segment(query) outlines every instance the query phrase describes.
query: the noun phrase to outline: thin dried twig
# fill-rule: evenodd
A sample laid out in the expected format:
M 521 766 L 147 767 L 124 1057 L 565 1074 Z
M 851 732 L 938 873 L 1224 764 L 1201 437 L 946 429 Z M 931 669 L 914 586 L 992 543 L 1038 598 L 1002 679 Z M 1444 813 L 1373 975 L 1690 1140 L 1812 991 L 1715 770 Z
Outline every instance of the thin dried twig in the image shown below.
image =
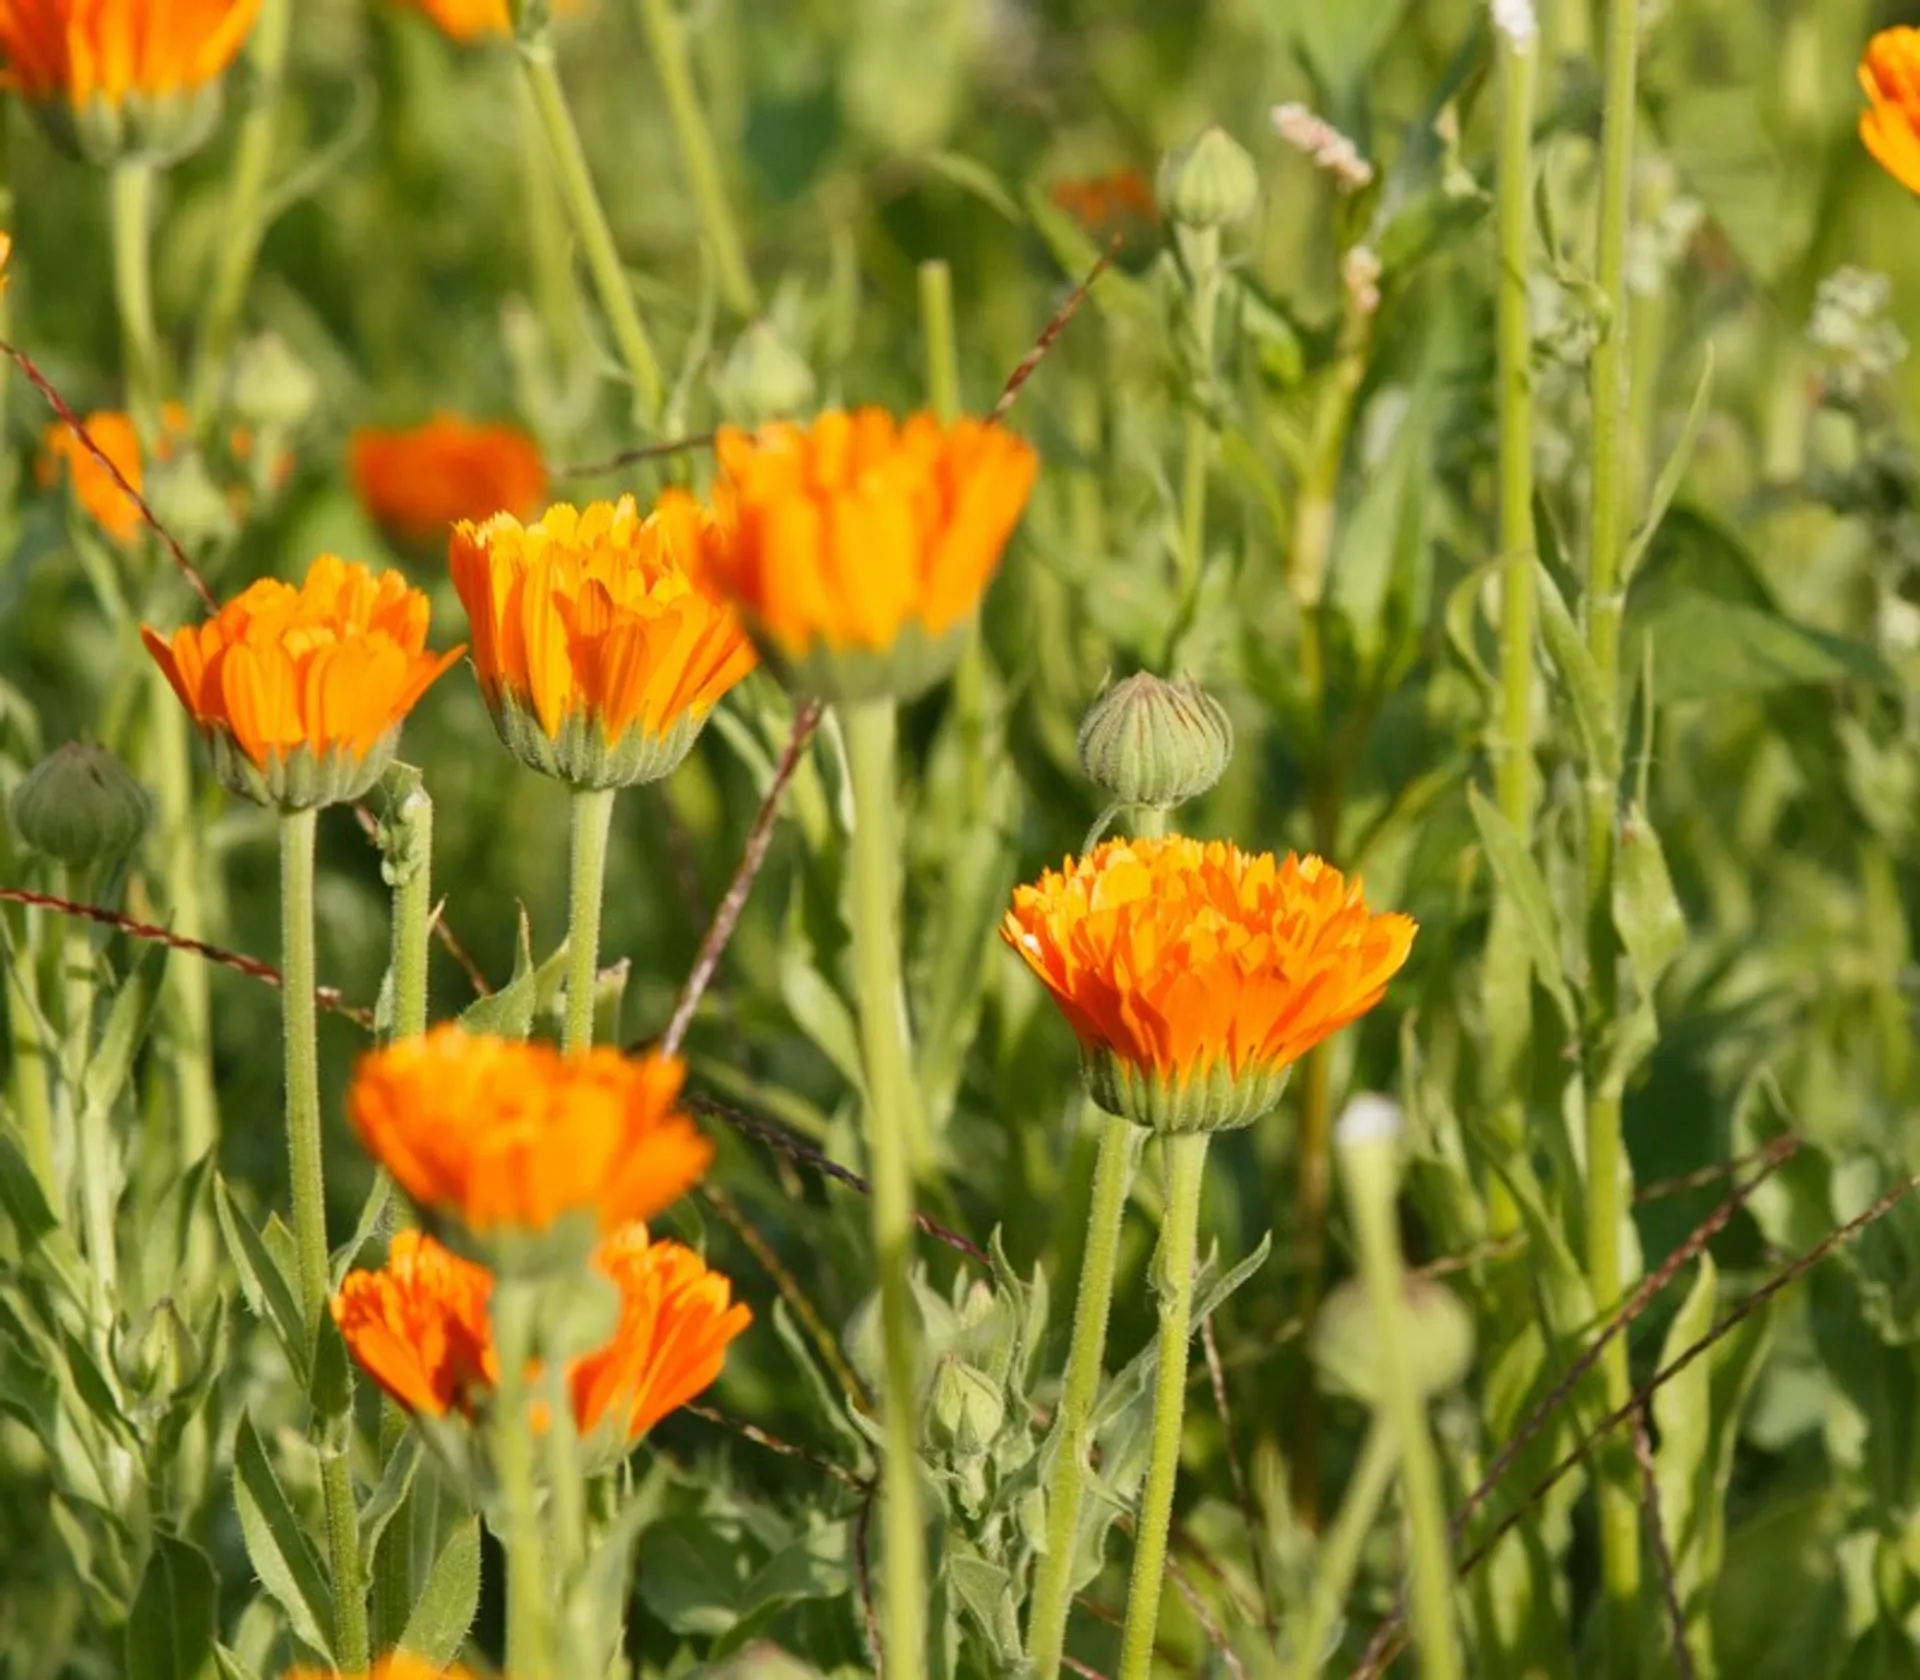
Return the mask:
M 99 446 L 81 420 L 27 354 L 10 343 L 0 339 L 0 350 L 16 363 L 95 462 L 135 506 L 145 524 L 163 541 L 178 569 L 194 589 L 207 613 L 216 612 L 218 602 L 180 543 L 159 520 L 141 493 L 132 485 L 113 460 Z
M 1068 295 L 1036 340 L 1032 348 L 1012 372 L 988 416 L 988 423 L 997 423 L 1011 409 L 1021 390 L 1038 368 L 1101 276 L 1112 263 L 1122 246 L 1121 237 L 1115 236 L 1084 279 Z
M 864 1493 L 871 1487 L 870 1481 L 832 1460 L 774 1435 L 753 1424 L 733 1418 L 718 1410 L 696 1402 L 688 1402 L 681 1409 L 737 1435 L 770 1452 L 808 1464 L 847 1486 Z
M 869 1182 L 774 1121 L 747 1112 L 702 1094 L 686 1097 L 685 1106 L 696 1113 L 723 1120 L 732 1127 L 860 1194 L 870 1194 Z M 981 1266 L 990 1265 L 990 1256 L 977 1244 L 917 1211 L 913 1219 L 922 1232 Z
M 1685 1613 L 1662 1518 L 1647 1407 L 1642 1406 L 1633 1411 L 1633 1450 L 1640 1476 L 1644 1519 L 1664 1600 L 1671 1621 L 1674 1665 L 1680 1680 L 1696 1680 L 1696 1670 L 1686 1638 Z
M 733 878 L 711 922 L 659 1046 L 666 1054 L 676 1054 L 736 927 L 772 842 L 781 801 L 819 722 L 822 709 L 819 700 L 807 700 L 796 713 L 789 736 L 755 818 Z
M 551 475 L 559 480 L 579 479 L 606 476 L 630 466 L 711 446 L 716 436 L 710 432 L 632 448 L 600 462 L 554 467 Z
M 280 969 L 259 959 L 141 921 L 116 911 L 22 888 L 0 887 L 0 901 L 41 908 L 110 927 L 131 937 L 195 955 L 276 987 L 283 983 Z M 320 1007 L 351 1020 L 371 1032 L 373 1026 L 373 1011 L 347 1002 L 336 988 L 322 986 L 315 989 L 315 1001 Z
M 1250 1556 L 1258 1592 L 1263 1628 L 1270 1640 L 1277 1639 L 1278 1631 L 1265 1557 L 1265 1540 L 1243 1471 L 1234 1434 L 1226 1382 L 1211 1316 L 1202 1322 L 1201 1336 L 1204 1358 L 1222 1428 L 1227 1462 L 1235 1497 L 1246 1530 Z
M 1637 1189 L 1634 1198 L 1635 1205 L 1641 1205 L 1695 1189 L 1704 1188 L 1739 1174 L 1766 1157 L 1770 1145 L 1762 1145 L 1723 1162 L 1706 1166 L 1687 1173 L 1652 1182 Z

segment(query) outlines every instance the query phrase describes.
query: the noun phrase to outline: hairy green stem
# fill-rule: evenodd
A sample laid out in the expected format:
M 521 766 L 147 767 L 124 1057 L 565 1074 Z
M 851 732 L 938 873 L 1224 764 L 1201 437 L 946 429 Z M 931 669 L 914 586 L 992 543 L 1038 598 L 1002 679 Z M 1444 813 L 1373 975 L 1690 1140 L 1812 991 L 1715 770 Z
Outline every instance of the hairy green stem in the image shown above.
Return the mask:
M 318 1064 L 314 901 L 316 810 L 282 812 L 280 819 L 282 989 L 287 1125 L 297 1277 L 305 1333 L 312 1339 L 327 1308 L 330 1285 Z M 350 1468 L 344 1451 L 322 1454 L 322 1487 L 329 1547 L 337 1656 L 345 1669 L 363 1668 L 368 1660 L 368 1625 Z
M 214 424 L 227 362 L 264 233 L 263 210 L 290 47 L 294 0 L 263 0 L 250 40 L 249 104 L 240 125 L 226 192 L 222 238 L 199 318 L 188 409 L 196 428 L 204 431 Z
M 159 432 L 162 382 L 160 350 L 151 283 L 151 229 L 154 205 L 155 165 L 143 162 L 120 162 L 110 172 L 110 210 L 116 302 L 121 328 L 129 411 L 144 442 L 150 448 Z
M 1088 1471 L 1089 1423 L 1101 1378 L 1123 1216 L 1145 1131 L 1124 1119 L 1103 1114 L 1068 1360 L 1053 1432 L 1055 1456 L 1046 1486 L 1046 1549 L 1039 1561 L 1029 1624 L 1028 1655 L 1034 1680 L 1054 1680 L 1061 1668 L 1073 1586 L 1073 1565 L 1085 1481 Z
M 415 1498 L 411 1489 L 378 1540 L 374 1557 L 371 1647 L 376 1656 L 391 1650 L 403 1634 L 415 1600 L 412 1559 Z M 383 1401 L 380 1429 L 380 1463 L 384 1467 L 403 1444 L 411 1424 L 405 1411 L 390 1400 Z
M 583 1053 L 592 1046 L 600 932 L 608 844 L 616 790 L 576 788 L 571 795 L 570 907 L 564 1048 L 570 1053 Z
M 1150 1457 L 1136 1533 L 1118 1680 L 1147 1680 L 1153 1669 L 1154 1649 L 1183 1430 L 1199 1216 L 1209 1133 L 1161 1135 L 1167 1182 L 1165 1210 L 1155 1262 L 1155 1284 L 1159 1297 L 1158 1362 L 1156 1370 Z
M 715 149 L 691 69 L 683 25 L 668 0 L 639 0 L 640 15 L 666 100 L 675 135 L 706 238 L 712 250 L 721 292 L 729 308 L 744 317 L 758 313 L 759 301 L 744 254 L 743 242 L 725 190 Z
M 664 393 L 663 377 L 656 355 L 642 322 L 556 68 L 551 43 L 543 37 L 520 41 L 519 49 L 529 91 L 558 169 L 561 190 L 621 357 L 634 387 L 637 409 L 649 422 L 658 415 Z
M 549 1351 L 544 1376 L 549 1421 L 543 1439 L 549 1497 L 549 1590 L 557 1595 L 562 1605 L 555 1643 L 569 1674 L 590 1672 L 585 1638 L 597 1636 L 597 1630 L 576 1628 L 570 1613 L 586 1549 L 586 1507 L 579 1438 L 565 1359 L 553 1357 Z
M 60 952 L 68 1098 L 76 1149 L 75 1174 L 80 1183 L 83 1227 L 88 1258 L 105 1308 L 101 1323 L 110 1322 L 117 1291 L 116 1199 L 111 1171 L 111 1121 L 108 1112 L 95 1110 L 85 1096 L 85 1075 L 92 1056 L 92 1025 L 96 992 L 94 955 L 89 924 L 80 917 L 64 917 Z M 87 871 L 70 865 L 66 870 L 66 894 L 73 902 L 87 902 Z
M 895 828 L 896 721 L 892 700 L 848 704 L 841 713 L 853 796 L 853 934 L 867 1100 L 872 1229 L 879 1278 L 884 1377 L 883 1529 L 884 1533 L 883 1630 L 888 1676 L 912 1680 L 926 1671 L 926 1574 L 918 1477 L 917 1406 L 918 1337 L 909 1284 L 913 1230 L 911 1135 L 913 1108 L 912 1071 L 901 1001 L 899 938 L 900 863 Z
M 1460 1680 L 1460 1659 L 1451 1607 L 1453 1579 L 1446 1512 L 1438 1461 L 1427 1418 L 1427 1395 L 1416 1383 L 1407 1352 L 1406 1276 L 1397 1228 L 1398 1137 L 1341 1140 L 1341 1159 L 1362 1282 L 1374 1320 L 1375 1357 L 1383 1390 L 1379 1406 L 1395 1440 L 1412 1549 L 1412 1620 L 1423 1680 Z
M 517 1280 L 504 1280 L 495 1287 L 491 1313 L 500 1374 L 495 1388 L 492 1433 L 494 1465 L 504 1509 L 502 1540 L 507 1556 L 506 1667 L 517 1680 L 559 1680 L 555 1627 L 538 1499 L 535 1436 L 527 1372 L 535 1348 L 537 1299 L 533 1286 Z
M 1395 1434 L 1383 1418 L 1376 1416 L 1372 1421 L 1337 1515 L 1315 1556 L 1312 1595 L 1293 1653 L 1291 1671 L 1296 1680 L 1313 1680 L 1322 1673 L 1326 1645 L 1342 1613 L 1358 1569 L 1364 1547 L 1391 1485 L 1399 1462 Z
M 1627 480 L 1628 330 L 1630 303 L 1626 285 L 1626 251 L 1631 202 L 1639 19 L 1639 0 L 1610 0 L 1606 28 L 1597 276 L 1609 315 L 1591 363 L 1593 426 L 1591 532 L 1585 600 L 1588 642 L 1605 703 L 1618 707 Z M 1612 916 L 1618 767 L 1596 761 L 1587 770 L 1586 926 L 1588 947 L 1589 1064 L 1586 1098 L 1586 1269 L 1594 1310 L 1604 1318 L 1623 1292 L 1621 1226 L 1626 1216 L 1620 1094 L 1616 1073 L 1598 1063 L 1619 1012 L 1618 950 Z M 1601 1511 L 1602 1584 L 1608 1624 L 1608 1673 L 1631 1674 L 1638 1650 L 1641 1544 L 1637 1471 L 1625 1436 L 1617 1436 L 1601 1451 L 1596 1470 Z M 1609 1409 L 1627 1404 L 1631 1382 L 1625 1338 L 1615 1337 L 1603 1353 L 1600 1368 Z

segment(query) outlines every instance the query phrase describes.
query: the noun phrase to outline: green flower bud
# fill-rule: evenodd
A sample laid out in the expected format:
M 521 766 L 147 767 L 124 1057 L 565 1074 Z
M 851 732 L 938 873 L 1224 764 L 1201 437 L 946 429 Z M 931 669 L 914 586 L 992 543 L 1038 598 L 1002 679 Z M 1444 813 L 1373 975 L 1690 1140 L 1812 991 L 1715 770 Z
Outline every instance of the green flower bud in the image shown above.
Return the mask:
M 1225 709 L 1189 677 L 1170 683 L 1143 671 L 1105 690 L 1086 714 L 1077 736 L 1080 761 L 1089 780 L 1119 803 L 1165 809 L 1183 803 L 1215 786 L 1233 755 L 1234 731 Z
M 997 1436 L 1004 1422 L 1005 1406 L 1000 1389 L 985 1373 L 957 1359 L 942 1360 L 933 1385 L 932 1407 L 937 1436 L 961 1458 L 971 1459 L 985 1452 Z
M 1252 213 L 1258 196 L 1258 178 L 1252 158 L 1224 129 L 1210 123 L 1189 145 L 1168 155 L 1162 162 L 1158 185 L 1158 201 L 1171 219 L 1190 228 L 1221 228 L 1241 222 Z
M 236 354 L 232 376 L 232 397 L 235 416 L 246 424 L 265 430 L 284 431 L 298 427 L 311 415 L 320 395 L 317 378 L 276 333 L 267 333 L 247 341 Z
M 199 1343 L 170 1298 L 162 1298 L 152 1309 L 116 1327 L 111 1340 L 111 1354 L 116 1373 L 129 1394 L 139 1402 L 161 1403 L 180 1390 L 190 1387 L 201 1375 L 203 1358 Z
M 14 828 L 27 845 L 73 866 L 115 862 L 135 846 L 149 825 L 154 810 L 151 798 L 116 756 L 95 742 L 75 741 L 61 747 L 21 780 L 11 796 L 10 812 Z
M 813 371 L 772 322 L 763 320 L 752 323 L 737 340 L 713 378 L 714 393 L 725 413 L 743 425 L 756 426 L 772 419 L 793 417 L 812 408 L 816 389 Z
M 1475 1337 L 1471 1313 L 1455 1294 L 1438 1284 L 1411 1275 L 1405 1279 L 1401 1333 L 1407 1373 L 1423 1400 L 1430 1400 L 1456 1387 L 1472 1365 Z M 1312 1340 L 1311 1356 L 1322 1386 L 1378 1408 L 1386 1399 L 1378 1352 L 1379 1328 L 1359 1279 L 1349 1279 L 1332 1290 L 1322 1307 Z

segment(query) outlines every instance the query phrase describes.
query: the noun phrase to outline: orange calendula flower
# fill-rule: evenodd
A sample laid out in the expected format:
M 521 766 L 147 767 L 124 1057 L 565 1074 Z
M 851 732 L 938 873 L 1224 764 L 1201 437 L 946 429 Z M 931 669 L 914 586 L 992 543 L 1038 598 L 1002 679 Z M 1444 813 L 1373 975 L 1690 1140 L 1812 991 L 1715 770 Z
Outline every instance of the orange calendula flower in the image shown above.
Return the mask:
M 1859 79 L 1870 104 L 1859 120 L 1860 137 L 1871 154 L 1892 176 L 1911 191 L 1920 193 L 1920 28 L 1898 27 L 1882 31 L 1870 39 L 1859 67 Z
M 427 598 L 393 570 L 377 576 L 364 566 L 323 554 L 298 587 L 274 578 L 254 583 L 202 625 L 184 627 L 167 637 L 143 625 L 143 641 L 214 751 L 216 771 L 227 787 L 265 804 L 296 810 L 354 799 L 370 789 L 392 759 L 402 721 L 423 693 L 465 650 L 436 655 L 425 647 L 430 610 Z
M 472 624 L 474 664 L 500 737 L 523 763 L 579 787 L 610 788 L 657 780 L 678 767 L 716 702 L 754 667 L 755 656 L 736 614 L 701 582 L 702 555 L 719 537 L 713 517 L 685 492 L 669 491 L 644 519 L 631 497 L 583 509 L 557 504 L 530 526 L 507 514 L 456 526 L 450 548 L 451 575 Z
M 618 1288 L 620 1310 L 610 1341 L 568 1366 L 569 1389 L 579 1433 L 623 1448 L 644 1436 L 660 1419 L 708 1387 L 719 1377 L 728 1345 L 752 1322 L 749 1308 L 732 1300 L 731 1283 L 682 1243 L 652 1239 L 637 1221 L 614 1230 L 595 1252 L 594 1263 Z M 422 1232 L 398 1233 L 384 1269 L 349 1273 L 332 1303 L 333 1316 L 354 1359 L 408 1412 L 430 1418 L 480 1415 L 500 1374 L 488 1315 L 495 1278 L 486 1268 L 453 1253 Z
M 239 52 L 255 22 L 260 0 L 0 0 L 0 84 L 20 94 L 64 146 L 99 165 L 137 158 L 158 163 L 180 157 L 203 143 L 218 117 L 221 77 Z
M 471 1035 L 452 1025 L 374 1051 L 360 1061 L 347 1096 L 348 1113 L 365 1146 L 429 1216 L 446 1222 L 450 1241 L 467 1237 L 499 1264 L 518 1238 L 534 1239 L 562 1225 L 561 1243 L 583 1230 L 588 1237 L 664 1209 L 702 1177 L 713 1147 L 676 1105 L 685 1072 L 679 1059 L 657 1055 L 629 1058 L 607 1048 L 567 1057 L 550 1045 Z
M 508 425 L 479 423 L 442 413 L 411 429 L 360 428 L 349 439 L 350 474 L 358 497 L 370 516 L 394 541 L 408 548 L 430 548 L 442 543 L 456 521 L 483 519 L 500 512 L 531 518 L 547 498 L 547 475 L 537 443 L 523 431 Z
M 1417 928 L 1408 916 L 1369 912 L 1358 884 L 1316 856 L 1245 854 L 1229 843 L 1173 837 L 1111 841 L 1018 890 L 1000 931 L 1049 990 L 1081 1042 L 1090 1092 L 1109 1111 L 1160 1131 L 1200 1131 L 1247 1124 L 1272 1107 L 1292 1063 L 1307 1051 L 1375 1006 L 1408 954 Z
M 511 22 L 507 0 L 396 0 L 401 7 L 424 15 L 452 40 L 462 44 L 470 44 L 491 37 L 510 34 Z M 569 12 L 578 9 L 578 0 L 559 0 L 556 11 Z
M 946 674 L 1031 491 L 1037 463 L 1030 445 L 999 426 L 965 418 L 945 427 L 925 413 L 900 423 L 879 408 L 821 414 L 808 426 L 778 421 L 752 433 L 722 427 L 715 444 L 725 477 L 720 511 L 731 532 L 708 549 L 708 565 L 716 580 L 738 604 L 764 655 L 796 688 L 830 699 L 857 700 L 915 693 Z
M 1130 233 L 1158 222 L 1159 210 L 1151 185 L 1140 171 L 1129 167 L 1090 177 L 1061 179 L 1049 185 L 1048 199 L 1096 237 Z
M 282 1680 L 478 1680 L 470 1671 L 458 1665 L 438 1666 L 405 1651 L 396 1650 L 375 1660 L 371 1668 L 353 1673 L 331 1669 L 297 1668 L 286 1671 Z

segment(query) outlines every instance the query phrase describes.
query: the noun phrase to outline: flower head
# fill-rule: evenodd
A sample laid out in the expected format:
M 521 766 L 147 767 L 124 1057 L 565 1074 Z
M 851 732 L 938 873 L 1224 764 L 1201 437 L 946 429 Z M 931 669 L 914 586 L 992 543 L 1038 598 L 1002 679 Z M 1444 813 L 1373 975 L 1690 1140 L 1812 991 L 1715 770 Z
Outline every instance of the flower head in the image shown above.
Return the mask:
M 715 442 L 726 482 L 722 495 L 732 534 L 712 547 L 708 561 L 717 581 L 740 607 L 765 656 L 798 687 L 831 699 L 857 699 L 922 690 L 948 670 L 1031 489 L 1037 464 L 1031 446 L 1001 427 L 964 418 L 946 427 L 925 413 L 900 424 L 879 408 L 821 414 L 808 426 L 775 422 L 753 433 L 723 427 Z
M 430 611 L 427 598 L 393 570 L 378 576 L 362 565 L 323 554 L 298 587 L 274 578 L 255 582 L 203 624 L 181 628 L 169 638 L 143 625 L 143 641 L 214 751 L 217 772 L 229 788 L 262 802 L 294 810 L 356 798 L 376 781 L 392 757 L 402 722 L 417 700 L 464 650 L 435 655 L 425 647 Z
M 493 1257 L 518 1238 L 537 1238 L 561 1225 L 597 1233 L 659 1212 L 692 1186 L 707 1168 L 713 1147 L 675 1106 L 685 1072 L 678 1059 L 656 1055 L 631 1059 L 607 1048 L 567 1057 L 551 1046 L 473 1035 L 450 1025 L 375 1051 L 360 1061 L 346 1099 L 350 1118 L 367 1148 L 432 1219 Z
M 730 1281 L 677 1241 L 650 1239 L 644 1225 L 632 1222 L 609 1233 L 593 1260 L 619 1291 L 619 1313 L 609 1341 L 567 1367 L 576 1425 L 584 1438 L 598 1433 L 621 1446 L 637 1441 L 666 1415 L 711 1385 L 721 1371 L 727 1346 L 752 1322 L 749 1308 L 733 1301 Z M 486 1268 L 453 1253 L 422 1232 L 404 1231 L 395 1237 L 384 1269 L 349 1273 L 332 1303 L 332 1314 L 353 1357 L 396 1402 L 414 1414 L 431 1418 L 480 1415 L 499 1378 L 489 1312 L 495 1277 Z
M 475 668 L 502 740 L 531 767 L 581 786 L 606 787 L 656 780 L 680 764 L 715 703 L 753 668 L 754 654 L 736 615 L 701 582 L 702 556 L 719 538 L 712 517 L 684 492 L 669 491 L 644 519 L 630 496 L 578 510 L 561 503 L 527 526 L 509 514 L 455 526 L 450 553 L 454 583 L 473 625 Z
M 360 428 L 349 441 L 350 474 L 359 499 L 371 518 L 398 544 L 425 549 L 441 544 L 457 521 L 483 519 L 501 512 L 529 518 L 543 504 L 547 491 L 547 474 L 536 442 L 524 432 L 507 425 L 477 423 L 443 413 L 414 428 L 395 430 Z
M 1138 168 L 1124 167 L 1097 176 L 1060 178 L 1049 186 L 1047 195 L 1050 202 L 1070 216 L 1089 234 L 1097 238 L 1131 234 L 1159 222 L 1159 209 L 1152 185 Z
M 164 162 L 194 149 L 206 138 L 219 114 L 219 79 L 243 46 L 257 15 L 260 0 L 0 0 L 0 82 L 29 102 L 60 141 L 90 161 L 104 164 L 131 157 Z
M 459 1665 L 439 1666 L 403 1650 L 396 1649 L 376 1660 L 369 1669 L 350 1675 L 344 1671 L 302 1667 L 286 1670 L 282 1680 L 478 1680 L 469 1670 Z
M 403 7 L 423 14 L 451 39 L 461 43 L 469 43 L 491 36 L 509 34 L 511 25 L 507 0 L 398 0 Z
M 1271 1106 L 1293 1061 L 1374 1006 L 1408 955 L 1416 925 L 1404 915 L 1369 913 L 1358 884 L 1315 856 L 1245 854 L 1230 843 L 1171 838 L 1111 841 L 1016 892 L 1001 933 L 1046 985 L 1081 1042 L 1090 1089 L 1103 1108 L 1157 1129 L 1185 1132 L 1248 1123 Z
M 1870 105 L 1858 120 L 1861 141 L 1883 168 L 1910 191 L 1920 192 L 1920 28 L 1894 27 L 1877 33 L 1868 43 L 1857 73 Z

